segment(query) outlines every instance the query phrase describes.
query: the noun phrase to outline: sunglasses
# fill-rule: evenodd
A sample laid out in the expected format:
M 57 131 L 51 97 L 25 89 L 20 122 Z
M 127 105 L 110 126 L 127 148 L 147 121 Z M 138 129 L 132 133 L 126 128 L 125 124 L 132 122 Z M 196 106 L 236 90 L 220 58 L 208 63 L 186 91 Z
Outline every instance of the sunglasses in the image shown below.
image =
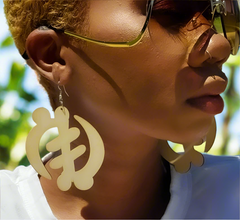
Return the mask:
M 211 28 L 215 30 L 218 34 L 222 34 L 229 42 L 231 46 L 232 50 L 232 55 L 236 55 L 238 51 L 239 47 L 240 37 L 239 33 L 240 27 L 240 19 L 239 0 L 197 0 L 200 2 L 206 2 L 207 6 L 201 14 L 204 16 L 204 13 L 209 10 L 210 18 L 209 17 Z M 148 0 L 146 6 L 146 10 L 144 18 L 141 22 L 139 26 L 140 27 L 136 32 L 136 36 L 131 37 L 130 39 L 116 40 L 117 41 L 99 39 L 95 36 L 91 36 L 90 34 L 78 34 L 68 30 L 57 29 L 49 25 L 48 28 L 54 30 L 55 32 L 65 34 L 72 37 L 88 42 L 103 46 L 119 48 L 124 47 L 132 47 L 138 44 L 141 40 L 146 30 L 152 14 L 154 5 L 164 0 Z M 29 59 L 26 50 L 22 56 L 25 59 Z M 190 21 L 192 22 L 196 22 L 197 17 Z M 192 1 L 197 2 L 196 0 L 190 0 L 189 3 Z M 119 31 L 119 36 L 121 35 Z M 98 25 L 101 27 L 101 24 Z
M 236 55 L 237 53 L 239 48 L 240 36 L 239 32 L 240 30 L 240 17 L 239 4 L 238 0 L 211 0 L 212 22 L 213 27 L 216 31 L 218 33 L 223 35 L 229 42 L 231 46 L 232 50 L 231 54 Z

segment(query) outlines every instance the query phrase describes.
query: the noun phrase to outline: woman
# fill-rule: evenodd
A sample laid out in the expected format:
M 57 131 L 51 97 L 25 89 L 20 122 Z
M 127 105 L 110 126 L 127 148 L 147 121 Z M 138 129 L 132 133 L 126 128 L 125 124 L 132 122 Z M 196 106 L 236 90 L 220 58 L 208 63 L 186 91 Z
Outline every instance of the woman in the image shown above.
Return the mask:
M 202 143 L 208 136 L 215 115 L 223 110 L 223 102 L 220 96 L 227 86 L 227 79 L 221 68 L 231 53 L 236 54 L 239 44 L 239 19 L 237 15 L 239 9 L 237 1 L 218 2 L 212 1 L 128 0 L 120 1 L 116 0 L 28 1 L 5 0 L 5 13 L 16 45 L 27 62 L 37 73 L 48 94 L 55 113 L 55 119 L 50 119 L 48 114 L 43 108 L 32 115 L 37 124 L 36 129 L 30 132 L 31 138 L 27 138 L 27 151 L 32 165 L 26 168 L 20 167 L 13 172 L 1 171 L 2 193 L 2 218 L 39 219 L 127 219 L 141 218 L 145 219 L 222 218 L 239 218 L 239 158 L 204 156 L 205 164 L 201 167 L 193 166 L 189 172 L 183 174 L 177 173 L 168 161 L 173 163 L 181 171 L 187 171 L 191 162 L 201 166 L 202 158 L 193 149 L 193 145 Z M 45 168 L 39 161 L 34 148 L 40 135 L 51 126 L 59 127 L 59 137 L 46 147 L 51 153 L 44 160 Z M 187 153 L 174 161 L 174 154 L 166 146 L 166 140 L 183 144 Z M 234 6 L 234 20 L 229 21 L 228 8 Z M 90 170 L 83 178 L 78 178 L 86 167 Z M 230 30 L 226 24 L 231 24 L 234 28 Z M 39 177 L 32 167 L 39 171 Z M 225 23 L 218 19 L 225 18 Z M 73 176 L 79 171 L 79 176 Z M 89 165 L 90 159 L 93 165 Z

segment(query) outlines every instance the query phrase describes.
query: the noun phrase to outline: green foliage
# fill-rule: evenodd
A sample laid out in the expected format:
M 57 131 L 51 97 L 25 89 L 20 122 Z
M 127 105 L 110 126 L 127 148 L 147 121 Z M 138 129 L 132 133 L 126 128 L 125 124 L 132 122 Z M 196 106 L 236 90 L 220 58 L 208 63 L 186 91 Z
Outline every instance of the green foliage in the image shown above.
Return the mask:
M 10 72 L 5 74 L 9 74 L 9 79 L 7 85 L 0 85 L 0 152 L 0 169 L 12 169 L 20 164 L 27 165 L 28 163 L 25 154 L 25 140 L 27 135 L 31 128 L 29 121 L 31 114 L 28 110 L 28 106 L 33 102 L 37 100 L 34 93 L 30 93 L 25 90 L 23 85 L 26 74 L 26 66 L 18 62 L 12 61 Z M 12 42 L 11 37 L 7 37 L 2 43 L 0 47 L 5 48 L 12 46 L 13 40 Z M 41 157 L 45 152 L 41 152 Z M 44 146 L 47 143 L 43 143 Z
M 10 73 L 10 79 L 7 88 L 8 91 L 18 91 L 22 86 L 22 84 L 26 69 L 25 66 L 15 62 L 13 62 L 12 65 Z
M 6 89 L 8 91 L 17 91 L 19 97 L 26 101 L 26 102 L 30 102 L 29 103 L 36 100 L 35 96 L 34 95 L 27 92 L 23 89 L 23 84 L 26 71 L 26 66 L 19 63 L 14 62 L 13 61 L 12 66 L 10 73 L 10 79 L 8 85 Z
M 6 37 L 3 41 L 0 46 L 0 48 L 4 48 L 7 47 L 14 45 L 14 42 L 12 37 L 11 36 L 7 36 L 9 37 Z
M 28 163 L 25 153 L 24 144 L 26 137 L 31 127 L 29 120 L 31 116 L 31 112 L 28 111 L 28 106 L 37 99 L 33 93 L 29 93 L 24 89 L 23 84 L 26 73 L 26 66 L 14 61 L 13 60 L 10 72 L 5 74 L 9 74 L 9 79 L 7 85 L 0 85 L 0 169 L 6 168 L 7 169 L 12 169 L 20 164 L 27 165 Z M 209 152 L 215 154 L 227 154 L 228 150 L 229 142 L 231 138 L 231 134 L 229 130 L 229 126 L 232 119 L 240 107 L 240 96 L 236 90 L 236 85 L 233 84 L 236 77 L 236 73 L 240 65 L 240 55 L 233 57 L 231 57 L 226 65 L 230 70 L 228 87 L 224 95 L 226 106 L 226 113 L 224 114 L 222 134 L 220 134 L 223 139 L 215 151 Z M 56 137 L 51 134 L 46 138 L 44 143 L 41 144 L 40 149 L 40 155 L 42 156 L 47 153 L 45 146 L 48 141 Z M 7 48 L 13 46 L 13 41 L 11 37 L 7 37 L 1 44 L 0 48 Z M 8 102 L 12 97 L 15 97 L 15 103 Z M 21 105 L 18 103 L 24 103 Z M 174 147 L 178 149 L 178 146 Z
M 26 72 L 25 66 L 15 62 L 13 62 L 11 68 L 9 80 L 7 85 L 1 86 L 0 91 L 0 101 L 1 105 L 0 112 L 0 117 L 1 121 L 0 126 L 0 162 L 1 160 L 0 168 L 4 168 L 11 167 L 17 165 L 17 161 L 12 160 L 12 151 L 21 141 L 22 137 L 26 135 L 26 132 L 30 130 L 31 127 L 28 121 L 29 121 L 30 114 L 26 108 L 22 108 L 18 106 L 18 102 L 23 101 L 27 106 L 31 101 L 35 101 L 36 99 L 33 94 L 28 94 L 23 88 L 23 80 L 25 76 Z M 11 103 L 14 96 L 15 98 L 15 103 Z

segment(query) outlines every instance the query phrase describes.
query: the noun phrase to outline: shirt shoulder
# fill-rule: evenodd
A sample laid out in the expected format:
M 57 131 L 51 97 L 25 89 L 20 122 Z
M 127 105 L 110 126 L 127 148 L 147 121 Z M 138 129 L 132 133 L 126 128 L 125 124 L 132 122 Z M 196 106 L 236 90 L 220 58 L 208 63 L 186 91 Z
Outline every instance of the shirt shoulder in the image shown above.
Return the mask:
M 19 167 L 13 171 L 3 170 L 0 171 L 0 180 L 1 208 L 1 217 L 4 219 L 23 218 L 29 218 L 29 216 L 24 205 L 24 201 L 22 195 L 21 197 L 21 192 L 19 189 L 19 184 L 26 178 L 27 174 L 29 171 L 29 169 L 25 167 Z
M 240 167 L 240 156 L 222 156 L 204 155 L 204 159 L 205 161 L 203 167 L 194 167 L 190 170 L 192 182 L 192 191 L 190 204 L 188 209 L 187 218 L 211 218 L 220 219 L 218 218 L 227 219 L 239 219 L 239 205 Z
M 53 215 L 44 194 L 39 180 L 38 175 L 35 171 L 31 166 L 26 167 L 22 166 L 18 166 L 14 171 L 0 170 L 0 179 L 1 213 L 1 218 L 4 219 L 56 219 Z

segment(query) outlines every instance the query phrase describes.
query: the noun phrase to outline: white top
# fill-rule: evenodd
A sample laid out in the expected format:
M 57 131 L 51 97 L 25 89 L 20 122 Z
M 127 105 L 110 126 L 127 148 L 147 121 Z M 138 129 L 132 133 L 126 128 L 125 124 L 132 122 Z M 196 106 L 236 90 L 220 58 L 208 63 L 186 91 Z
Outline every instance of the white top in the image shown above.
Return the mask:
M 180 174 L 176 172 L 172 166 L 171 171 L 171 176 L 172 180 L 170 189 L 171 191 L 171 200 L 162 219 L 240 219 L 239 190 L 240 186 L 239 182 L 240 178 L 240 157 L 224 156 L 218 156 L 204 155 L 205 159 L 205 164 L 201 167 L 193 167 L 185 174 Z M 1 219 L 39 219 L 43 220 L 48 219 L 56 219 L 51 210 L 47 202 L 39 181 L 38 175 L 31 166 L 25 167 L 21 166 L 12 171 L 0 171 L 1 215 Z

